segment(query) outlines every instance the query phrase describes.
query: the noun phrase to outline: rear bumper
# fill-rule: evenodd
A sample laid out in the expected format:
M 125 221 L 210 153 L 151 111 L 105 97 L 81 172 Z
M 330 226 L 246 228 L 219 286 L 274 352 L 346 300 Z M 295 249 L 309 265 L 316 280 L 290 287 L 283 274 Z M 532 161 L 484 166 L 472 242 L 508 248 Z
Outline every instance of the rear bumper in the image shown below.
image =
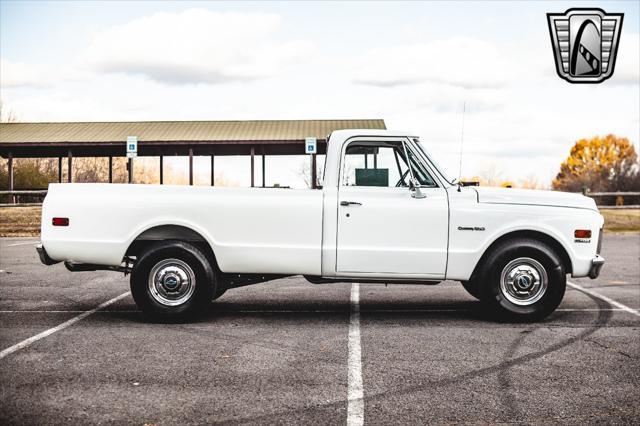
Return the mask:
M 58 263 L 60 262 L 55 260 L 51 258 L 50 258 L 42 244 L 43 243 L 39 243 L 35 246 L 37 251 L 41 262 L 45 265 L 52 265 Z
M 605 262 L 605 259 L 599 255 L 595 255 L 597 256 L 591 261 L 591 267 L 589 271 L 589 278 L 594 279 L 595 279 L 599 276 L 601 269 Z

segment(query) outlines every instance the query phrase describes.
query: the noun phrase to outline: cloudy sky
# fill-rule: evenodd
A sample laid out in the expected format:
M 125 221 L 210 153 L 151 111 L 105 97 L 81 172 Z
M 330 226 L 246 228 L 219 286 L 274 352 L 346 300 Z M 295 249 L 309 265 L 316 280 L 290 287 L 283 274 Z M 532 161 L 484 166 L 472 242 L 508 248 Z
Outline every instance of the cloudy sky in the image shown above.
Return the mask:
M 619 52 L 614 77 L 599 85 L 572 85 L 560 79 L 555 71 L 545 13 L 562 12 L 574 5 L 560 2 L 463 2 L 353 3 L 273 2 L 34 2 L 0 1 L 0 88 L 4 109 L 13 111 L 21 121 L 68 121 L 385 118 L 388 128 L 415 132 L 444 166 L 457 176 L 463 102 L 466 102 L 463 175 L 499 173 L 513 181 L 535 175 L 542 183 L 549 183 L 576 139 L 610 133 L 628 137 L 638 147 L 640 136 L 640 83 L 639 2 L 582 2 L 580 6 L 602 7 L 608 12 L 625 12 Z M 268 180 L 300 185 L 295 174 L 301 160 L 284 161 L 268 161 Z M 224 173 L 242 184 L 248 183 L 247 159 L 235 159 L 221 166 Z

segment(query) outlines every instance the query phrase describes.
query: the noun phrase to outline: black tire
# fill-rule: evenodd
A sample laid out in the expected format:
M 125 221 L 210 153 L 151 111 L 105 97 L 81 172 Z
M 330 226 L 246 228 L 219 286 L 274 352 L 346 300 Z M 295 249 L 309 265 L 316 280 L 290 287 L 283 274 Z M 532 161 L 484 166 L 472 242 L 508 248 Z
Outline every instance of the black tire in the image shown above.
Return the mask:
M 481 300 L 480 290 L 479 286 L 480 284 L 476 281 L 478 280 L 471 280 L 467 281 L 461 281 L 461 283 L 465 290 L 473 297 L 479 300 Z
M 180 241 L 166 241 L 151 246 L 139 257 L 131 274 L 130 284 L 132 295 L 137 305 L 146 316 L 155 320 L 168 321 L 181 321 L 195 317 L 207 309 L 216 291 L 216 275 L 212 266 L 206 255 L 194 245 Z M 155 284 L 150 284 L 150 274 L 159 277 L 164 277 L 162 281 L 155 281 Z M 178 286 L 176 291 L 166 290 L 170 286 Z
M 551 247 L 541 241 L 525 238 L 519 238 L 502 242 L 492 250 L 485 259 L 480 275 L 480 298 L 490 310 L 500 319 L 516 321 L 534 321 L 542 319 L 550 314 L 558 307 L 562 300 L 566 289 L 566 273 L 560 257 Z M 547 283 L 546 290 L 528 293 L 529 289 L 535 289 L 534 285 L 523 291 L 519 286 L 537 282 L 542 282 L 545 274 Z M 535 279 L 536 274 L 542 278 L 538 280 Z
M 228 289 L 223 287 L 217 289 L 212 299 L 212 300 L 216 300 L 224 295 Z

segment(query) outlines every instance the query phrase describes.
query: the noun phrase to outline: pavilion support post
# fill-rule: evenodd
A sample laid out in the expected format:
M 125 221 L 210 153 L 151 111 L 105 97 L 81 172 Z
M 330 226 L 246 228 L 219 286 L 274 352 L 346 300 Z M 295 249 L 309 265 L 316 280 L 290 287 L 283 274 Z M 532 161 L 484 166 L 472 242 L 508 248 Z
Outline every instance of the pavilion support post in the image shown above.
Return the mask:
M 133 158 L 128 158 L 127 166 L 128 176 L 128 182 L 129 184 L 133 183 Z
M 159 184 L 162 185 L 163 183 L 163 157 L 164 156 L 160 155 L 159 160 Z
M 189 148 L 189 185 L 193 185 L 193 149 L 191 148 Z
M 266 181 L 265 176 L 266 176 L 265 171 L 265 154 L 262 154 L 262 185 L 263 189 L 266 185 L 265 182 Z
M 216 183 L 216 177 L 215 170 L 216 172 L 215 163 L 215 158 L 216 158 L 212 153 L 211 156 L 211 186 L 214 186 Z
M 62 165 L 62 157 L 58 157 L 58 183 L 62 183 L 63 176 Z
M 73 155 L 71 150 L 68 151 L 67 160 L 67 165 L 68 171 L 67 182 L 70 183 L 72 182 L 73 168 Z
M 317 189 L 317 163 L 316 154 L 312 154 L 311 157 L 311 183 L 312 181 L 311 188 L 313 189 Z
M 114 157 L 110 156 L 108 158 L 108 183 L 112 183 L 113 181 L 113 158 Z
M 255 185 L 254 178 L 255 180 L 255 172 L 254 168 L 255 158 L 255 149 L 252 145 L 251 149 L 250 154 L 251 152 L 251 187 L 254 187 Z
M 13 157 L 12 153 L 8 153 L 8 190 L 13 192 L 14 188 L 14 174 L 13 161 Z M 16 200 L 15 201 L 15 197 L 12 193 L 10 196 L 11 203 L 15 204 Z

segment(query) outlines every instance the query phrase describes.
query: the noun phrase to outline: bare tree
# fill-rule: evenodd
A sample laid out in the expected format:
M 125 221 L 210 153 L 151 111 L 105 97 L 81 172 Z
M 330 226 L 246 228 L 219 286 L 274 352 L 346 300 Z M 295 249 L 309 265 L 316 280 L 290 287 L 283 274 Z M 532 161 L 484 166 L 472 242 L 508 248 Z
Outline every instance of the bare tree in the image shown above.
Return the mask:
M 305 158 L 300 164 L 298 170 L 296 174 L 303 180 L 308 188 L 312 188 L 312 183 L 310 158 Z M 319 161 L 316 164 L 316 186 L 320 186 L 322 175 L 322 165 Z
M 0 122 L 3 123 L 13 123 L 18 121 L 18 117 L 17 116 L 13 110 L 6 111 L 4 107 L 3 102 L 4 101 L 0 100 Z

